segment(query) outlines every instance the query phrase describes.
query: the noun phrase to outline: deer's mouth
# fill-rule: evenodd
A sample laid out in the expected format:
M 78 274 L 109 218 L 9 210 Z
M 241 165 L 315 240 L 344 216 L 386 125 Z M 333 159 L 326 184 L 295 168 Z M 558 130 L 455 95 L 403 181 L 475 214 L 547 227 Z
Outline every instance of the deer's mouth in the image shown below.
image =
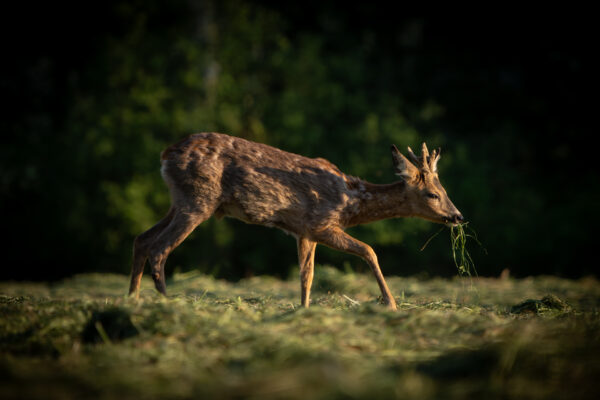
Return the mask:
M 455 214 L 457 215 L 442 217 L 442 221 L 445 225 L 450 226 L 456 226 L 461 224 L 464 223 L 464 219 L 462 215 L 460 214 Z
M 447 226 L 450 227 L 457 226 L 458 224 L 452 221 L 448 218 L 447 217 L 443 217 L 442 219 L 442 223 Z

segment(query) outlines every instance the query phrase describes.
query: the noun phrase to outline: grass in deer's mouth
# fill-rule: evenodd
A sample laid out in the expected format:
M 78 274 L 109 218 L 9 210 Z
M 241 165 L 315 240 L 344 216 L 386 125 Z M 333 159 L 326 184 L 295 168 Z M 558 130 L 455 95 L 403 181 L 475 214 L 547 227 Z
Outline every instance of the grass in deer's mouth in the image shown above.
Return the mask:
M 466 247 L 467 238 L 471 238 L 481 245 L 476 236 L 475 232 L 471 229 L 470 229 L 474 234 L 465 233 L 465 228 L 468 223 L 458 224 L 450 226 L 450 233 L 452 253 L 454 262 L 461 276 L 477 276 L 477 272 L 472 258 Z
M 478 245 L 482 246 L 475 232 L 472 228 L 468 228 L 471 233 L 464 232 L 468 224 L 468 223 L 456 224 L 450 226 L 450 235 L 453 260 L 458 270 L 459 276 L 477 276 L 477 272 L 475 268 L 474 262 L 467 248 L 467 238 L 473 239 Z M 427 240 L 420 250 L 423 251 L 430 241 L 440 233 L 444 228 L 444 226 Z

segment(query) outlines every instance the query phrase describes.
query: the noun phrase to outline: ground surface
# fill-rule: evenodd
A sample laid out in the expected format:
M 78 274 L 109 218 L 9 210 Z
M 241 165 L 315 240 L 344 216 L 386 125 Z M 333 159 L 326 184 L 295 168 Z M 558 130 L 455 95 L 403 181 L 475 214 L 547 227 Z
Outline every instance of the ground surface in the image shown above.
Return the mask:
M 467 398 L 563 399 L 600 398 L 600 283 L 592 278 L 573 281 L 549 277 L 522 279 L 443 279 L 389 278 L 388 283 L 398 302 L 399 310 L 393 313 L 377 303 L 378 288 L 372 276 L 338 272 L 330 268 L 318 267 L 311 309 L 299 309 L 299 280 L 282 281 L 262 276 L 230 284 L 196 273 L 176 274 L 168 284 L 169 299 L 157 296 L 150 281 L 144 280 L 140 300 L 126 299 L 127 277 L 115 275 L 81 275 L 57 284 L 0 283 L 0 398 L 84 399 L 89 398 L 261 398 L 320 399 L 341 398 Z

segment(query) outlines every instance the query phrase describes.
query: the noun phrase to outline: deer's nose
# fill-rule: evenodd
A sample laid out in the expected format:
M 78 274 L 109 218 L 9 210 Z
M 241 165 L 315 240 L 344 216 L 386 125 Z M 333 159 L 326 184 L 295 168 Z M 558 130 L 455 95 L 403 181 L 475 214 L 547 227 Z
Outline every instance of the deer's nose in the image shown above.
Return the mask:
M 453 222 L 456 223 L 460 223 L 464 222 L 464 217 L 459 213 L 458 213 L 453 216 Z

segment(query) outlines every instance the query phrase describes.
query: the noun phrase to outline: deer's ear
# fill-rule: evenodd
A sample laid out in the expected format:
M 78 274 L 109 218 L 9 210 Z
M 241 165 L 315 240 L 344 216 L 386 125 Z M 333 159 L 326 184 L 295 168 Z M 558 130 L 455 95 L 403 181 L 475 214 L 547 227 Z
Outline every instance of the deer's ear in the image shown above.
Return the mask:
M 392 158 L 395 170 L 395 174 L 401 177 L 406 180 L 411 180 L 417 178 L 419 173 L 419 169 L 413 164 L 403 155 L 399 151 L 393 143 L 391 146 Z

